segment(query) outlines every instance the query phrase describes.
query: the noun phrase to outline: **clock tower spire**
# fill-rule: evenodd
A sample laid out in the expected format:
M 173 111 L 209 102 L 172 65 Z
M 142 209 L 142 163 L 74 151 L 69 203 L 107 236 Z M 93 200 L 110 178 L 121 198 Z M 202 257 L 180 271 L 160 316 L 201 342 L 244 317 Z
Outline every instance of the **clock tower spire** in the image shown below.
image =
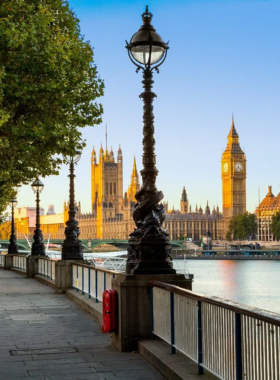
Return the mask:
M 228 135 L 228 141 L 226 149 L 222 155 L 221 164 L 222 190 L 223 200 L 223 214 L 225 222 L 225 233 L 227 232 L 229 220 L 233 217 L 246 212 L 246 158 L 244 153 L 239 144 L 239 137 L 235 127 L 234 118 L 232 116 L 232 122 L 230 131 Z

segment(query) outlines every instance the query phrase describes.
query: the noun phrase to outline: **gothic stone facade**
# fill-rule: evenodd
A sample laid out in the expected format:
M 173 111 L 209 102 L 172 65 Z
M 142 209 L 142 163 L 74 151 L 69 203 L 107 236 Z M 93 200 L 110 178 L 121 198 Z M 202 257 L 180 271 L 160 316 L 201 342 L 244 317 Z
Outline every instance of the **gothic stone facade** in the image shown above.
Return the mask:
M 107 146 L 104 152 L 101 144 L 98 160 L 94 148 L 91 155 L 91 213 L 81 213 L 81 205 L 77 204 L 77 217 L 81 233 L 79 238 L 86 239 L 128 239 L 129 235 L 135 228 L 134 222 L 132 218 L 133 208 L 135 204 L 135 194 L 140 188 L 135 158 L 134 159 L 130 185 L 128 190 L 123 196 L 123 160 L 122 151 L 119 146 L 116 162 L 113 150 L 108 151 Z M 165 202 L 166 218 L 164 225 L 173 240 L 184 237 L 191 238 L 196 241 L 209 232 L 213 239 L 225 238 L 230 218 L 246 211 L 246 157 L 239 144 L 239 137 L 236 131 L 233 117 L 228 139 L 228 143 L 221 160 L 221 168 L 223 203 L 223 215 L 219 212 L 219 207 L 213 207 L 212 212 L 207 204 L 204 211 L 196 206 L 193 210 L 189 202 L 185 188 L 183 188 L 180 204 L 180 210 L 168 210 L 168 204 Z M 52 239 L 64 239 L 64 224 L 68 217 L 68 205 L 64 204 L 64 213 L 57 215 L 48 215 L 41 217 L 42 229 L 46 238 L 50 233 Z

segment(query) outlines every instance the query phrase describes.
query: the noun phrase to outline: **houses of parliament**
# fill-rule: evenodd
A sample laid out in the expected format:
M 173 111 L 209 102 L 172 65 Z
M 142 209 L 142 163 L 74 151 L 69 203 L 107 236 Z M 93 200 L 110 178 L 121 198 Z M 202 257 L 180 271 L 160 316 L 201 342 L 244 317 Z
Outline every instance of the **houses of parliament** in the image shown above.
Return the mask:
M 140 189 L 139 176 L 137 170 L 135 157 L 133 162 L 130 185 L 123 195 L 123 157 L 121 147 L 117 151 L 116 160 L 113 150 L 103 149 L 101 144 L 98 156 L 94 148 L 91 154 L 91 211 L 87 213 L 82 213 L 80 201 L 76 206 L 77 210 L 76 218 L 79 222 L 81 239 L 127 239 L 135 227 L 132 214 L 135 203 L 135 194 Z M 195 242 L 210 232 L 213 239 L 225 238 L 230 218 L 246 211 L 246 157 L 239 144 L 239 137 L 235 129 L 234 118 L 228 135 L 226 148 L 222 154 L 221 165 L 223 207 L 222 214 L 218 206 L 210 209 L 208 202 L 204 208 L 191 206 L 185 187 L 183 187 L 180 200 L 180 210 L 168 210 L 168 203 L 164 203 L 166 214 L 164 225 L 171 239 L 175 240 L 181 237 L 192 238 Z M 40 219 L 42 231 L 46 239 L 51 233 L 51 239 L 64 239 L 64 233 L 65 223 L 68 218 L 68 204 L 64 203 L 64 210 L 62 214 L 55 214 L 52 207 L 48 211 L 47 215 L 42 215 Z M 16 226 L 18 238 L 22 238 L 35 227 L 31 225 L 28 214 L 33 208 L 16 209 Z

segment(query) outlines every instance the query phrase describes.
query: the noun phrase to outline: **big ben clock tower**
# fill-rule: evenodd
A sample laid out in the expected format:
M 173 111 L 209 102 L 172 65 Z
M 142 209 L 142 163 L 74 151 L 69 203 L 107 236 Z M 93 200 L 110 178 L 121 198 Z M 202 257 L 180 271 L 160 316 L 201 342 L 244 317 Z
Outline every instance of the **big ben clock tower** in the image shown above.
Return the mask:
M 230 218 L 246 212 L 246 157 L 239 144 L 239 137 L 236 131 L 234 123 L 234 119 L 232 116 L 232 123 L 228 138 L 227 146 L 222 156 L 221 163 L 222 190 L 223 196 L 223 214 L 225 222 L 225 234 L 227 231 Z

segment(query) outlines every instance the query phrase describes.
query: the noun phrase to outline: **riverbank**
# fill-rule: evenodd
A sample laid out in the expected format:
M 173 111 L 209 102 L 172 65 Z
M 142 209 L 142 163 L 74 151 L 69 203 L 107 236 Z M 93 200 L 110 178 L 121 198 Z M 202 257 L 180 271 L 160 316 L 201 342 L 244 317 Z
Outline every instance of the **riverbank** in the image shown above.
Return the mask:
M 171 258 L 178 260 L 185 260 L 183 259 L 190 260 L 250 260 L 248 261 L 255 260 L 266 260 L 264 261 L 271 260 L 280 260 L 280 255 L 274 256 L 224 256 L 223 255 L 207 256 L 202 255 L 196 256 L 192 255 L 180 256 L 175 256 L 175 255 Z

